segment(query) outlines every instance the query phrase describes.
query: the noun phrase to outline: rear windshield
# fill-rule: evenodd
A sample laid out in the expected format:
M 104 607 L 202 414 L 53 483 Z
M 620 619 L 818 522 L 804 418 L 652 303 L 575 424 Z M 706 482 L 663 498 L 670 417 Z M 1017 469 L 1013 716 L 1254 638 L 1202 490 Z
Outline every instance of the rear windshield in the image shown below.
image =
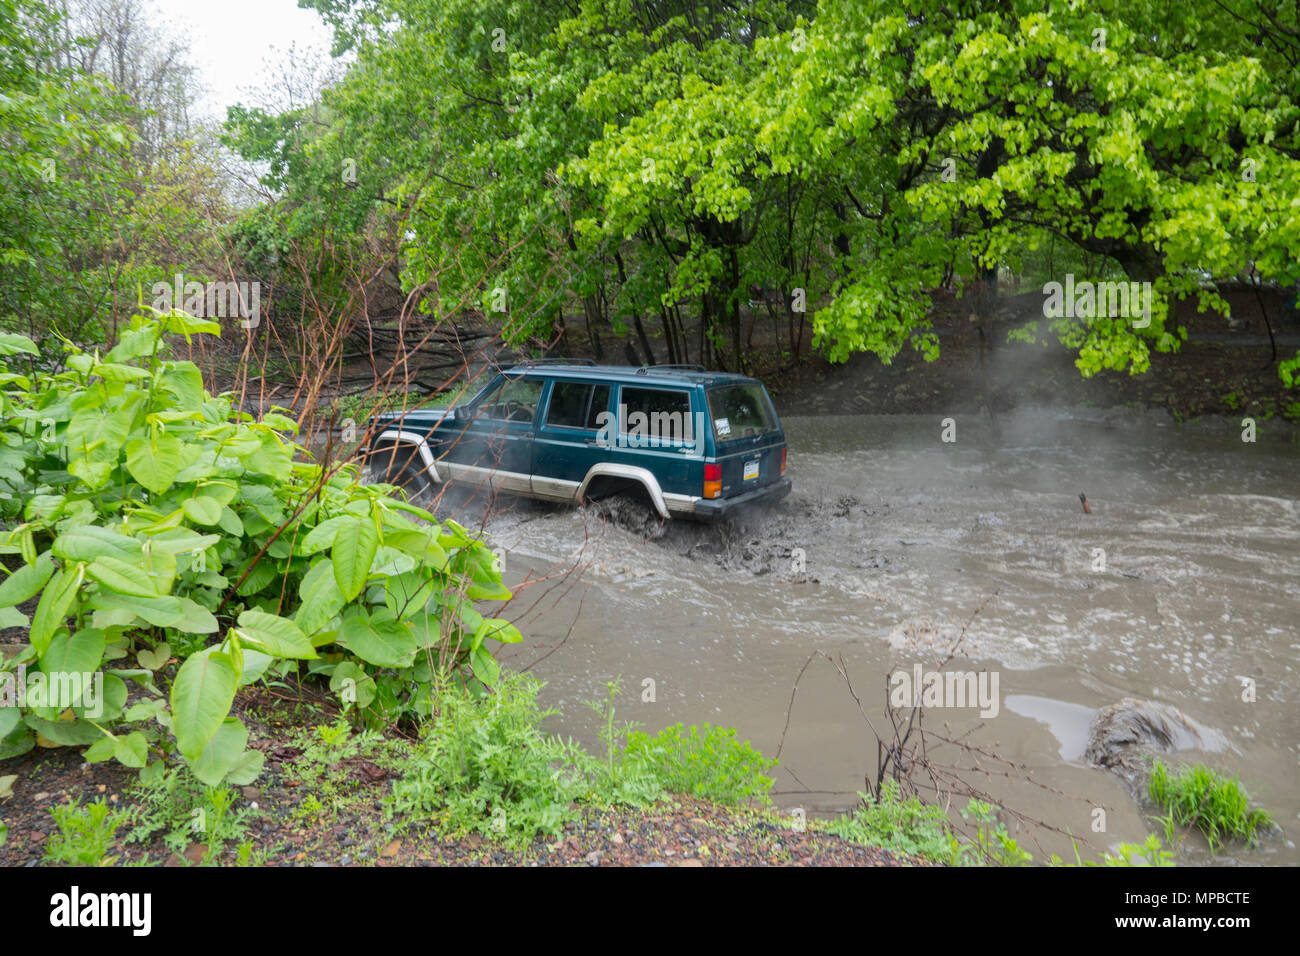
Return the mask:
M 777 419 L 764 388 L 758 382 L 717 387 L 709 390 L 708 397 L 715 435 L 720 440 L 740 438 L 769 433 L 777 429 Z

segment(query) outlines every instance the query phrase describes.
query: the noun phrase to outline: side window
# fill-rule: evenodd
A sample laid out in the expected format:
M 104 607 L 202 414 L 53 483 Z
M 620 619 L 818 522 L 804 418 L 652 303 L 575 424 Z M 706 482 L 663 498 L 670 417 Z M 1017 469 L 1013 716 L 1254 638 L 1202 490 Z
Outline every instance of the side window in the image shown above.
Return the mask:
M 597 419 L 600 412 L 606 411 L 608 407 L 610 386 L 558 381 L 553 384 L 546 419 L 546 425 L 571 428 L 594 430 L 598 428 Z
M 495 395 L 488 397 L 480 408 L 481 417 L 494 420 L 531 423 L 535 415 L 543 383 L 537 379 L 520 378 L 506 381 Z
M 609 407 L 611 387 L 607 385 L 599 385 L 594 388 L 593 397 L 589 408 L 585 427 L 590 430 L 596 430 L 600 428 L 600 414 L 609 412 Z
M 620 431 L 631 439 L 639 439 L 652 446 L 664 443 L 695 440 L 689 393 L 678 390 L 622 387 L 620 400 L 623 407 L 619 412 L 627 417 L 620 421 Z

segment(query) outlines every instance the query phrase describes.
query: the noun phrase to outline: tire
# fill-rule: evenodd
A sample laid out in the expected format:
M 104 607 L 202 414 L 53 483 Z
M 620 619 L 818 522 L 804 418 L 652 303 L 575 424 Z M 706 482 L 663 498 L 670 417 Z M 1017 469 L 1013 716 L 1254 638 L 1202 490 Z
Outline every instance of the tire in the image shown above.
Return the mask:
M 624 490 L 596 498 L 589 498 L 586 503 L 589 510 L 603 520 L 647 540 L 657 540 L 666 533 L 668 522 L 657 513 L 647 492 L 640 488 Z
M 374 481 L 393 485 L 403 490 L 411 503 L 423 506 L 431 499 L 432 483 L 428 478 L 418 451 L 412 446 L 397 446 L 396 452 L 390 444 L 375 450 L 370 456 L 370 472 Z

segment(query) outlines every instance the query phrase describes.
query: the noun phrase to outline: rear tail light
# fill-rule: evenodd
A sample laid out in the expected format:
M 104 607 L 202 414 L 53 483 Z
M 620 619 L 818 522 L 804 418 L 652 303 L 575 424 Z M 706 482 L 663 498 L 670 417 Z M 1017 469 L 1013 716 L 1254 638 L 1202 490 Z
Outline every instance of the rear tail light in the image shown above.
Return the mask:
M 704 471 L 703 498 L 717 498 L 721 496 L 722 477 L 720 464 L 705 464 Z
M 780 473 L 783 477 L 786 469 L 787 459 L 787 448 L 783 446 L 781 450 Z

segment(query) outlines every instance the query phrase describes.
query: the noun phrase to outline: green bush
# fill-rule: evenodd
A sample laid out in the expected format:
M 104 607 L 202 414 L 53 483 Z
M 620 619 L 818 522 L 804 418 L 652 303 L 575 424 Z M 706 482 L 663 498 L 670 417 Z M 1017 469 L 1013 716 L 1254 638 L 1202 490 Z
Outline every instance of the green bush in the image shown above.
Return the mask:
M 681 723 L 665 728 L 652 737 L 638 731 L 628 732 L 624 760 L 637 763 L 653 772 L 665 790 L 674 793 L 692 795 L 719 803 L 740 804 L 752 798 L 770 804 L 769 792 L 775 781 L 765 773 L 777 765 L 777 761 L 765 758 L 747 742 L 737 741 L 735 729 L 709 725 L 684 727 Z
M 237 792 L 225 786 L 208 787 L 197 781 L 186 766 L 178 766 L 143 778 L 129 793 L 132 803 L 126 814 L 131 827 L 126 837 L 129 842 L 148 843 L 158 834 L 162 834 L 162 842 L 175 853 L 181 856 L 192 843 L 207 846 L 206 860 L 216 859 L 226 843 L 240 839 L 247 827 L 247 820 L 256 812 L 247 807 L 235 808 Z
M 854 811 L 824 825 L 828 832 L 854 842 L 938 861 L 948 861 L 951 856 L 950 830 L 947 819 L 941 808 L 921 803 L 915 795 L 903 799 L 898 783 L 891 780 L 884 783 L 878 801 L 865 794 L 859 794 L 861 801 Z
M 133 768 L 177 750 L 200 782 L 248 784 L 261 772 L 263 754 L 247 747 L 248 729 L 229 712 L 239 687 L 298 668 L 327 679 L 346 707 L 376 725 L 431 714 L 430 689 L 439 674 L 491 686 L 499 674 L 488 641 L 519 642 L 520 632 L 504 620 L 483 618 L 473 602 L 509 598 L 490 550 L 459 526 L 392 496 L 390 487 L 360 484 L 354 466 L 323 468 L 281 433 L 296 430 L 293 420 L 274 412 L 257 421 L 234 408 L 232 395 L 210 396 L 194 363 L 169 358 L 165 334 L 216 334 L 218 326 L 178 312 L 135 318 L 107 355 L 89 354 L 66 342 L 61 372 L 33 374 L 36 346 L 24 336 L 0 333 L 0 355 L 12 369 L 0 375 L 0 523 L 0 559 L 8 576 L 0 585 L 0 626 L 30 625 L 30 644 L 0 666 L 29 675 L 97 674 L 98 693 L 66 683 L 60 697 L 29 694 L 24 707 L 0 707 L 0 760 L 28 751 L 39 734 L 60 746 L 85 746 L 87 761 L 114 759 Z M 16 606 L 38 598 L 31 622 Z M 15 673 L 0 674 L 0 690 L 16 685 Z M 127 681 L 143 692 L 128 705 Z M 171 677 L 167 694 L 156 683 L 163 674 Z
M 58 830 L 50 836 L 45 849 L 45 860 L 51 863 L 78 866 L 109 866 L 117 859 L 106 855 L 113 845 L 116 832 L 127 820 L 126 814 L 112 811 L 102 799 L 83 808 L 79 802 L 51 807 L 51 811 Z
M 1217 853 L 1227 839 L 1240 839 L 1248 846 L 1257 844 L 1259 830 L 1273 826 L 1272 817 L 1262 809 L 1251 810 L 1249 796 L 1237 778 L 1222 775 L 1200 763 L 1173 774 L 1165 764 L 1157 760 L 1153 766 L 1149 784 L 1149 797 L 1165 814 L 1157 820 L 1164 825 L 1166 840 L 1173 844 L 1177 829 L 1195 826 L 1205 835 L 1212 853 Z
M 504 675 L 492 693 L 478 695 L 448 687 L 437 698 L 437 713 L 429 722 L 403 778 L 395 784 L 391 804 L 393 815 L 417 814 L 429 817 L 442 831 L 455 835 L 476 832 L 516 846 L 540 835 L 557 835 L 573 814 L 572 803 L 588 793 L 594 760 L 577 746 L 541 731 L 540 722 L 557 712 L 540 708 L 536 698 L 542 683 L 525 674 Z

